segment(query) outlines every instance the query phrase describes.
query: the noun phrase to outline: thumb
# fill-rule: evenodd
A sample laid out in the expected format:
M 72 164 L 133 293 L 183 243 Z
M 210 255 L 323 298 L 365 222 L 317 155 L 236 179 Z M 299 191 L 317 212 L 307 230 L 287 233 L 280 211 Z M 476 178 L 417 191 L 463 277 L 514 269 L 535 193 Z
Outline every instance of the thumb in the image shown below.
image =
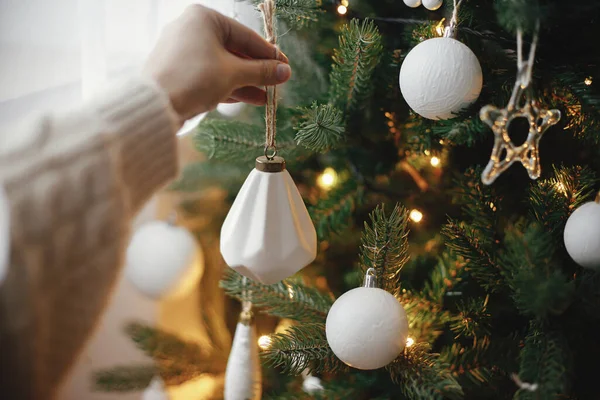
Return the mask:
M 289 65 L 276 60 L 257 60 L 239 59 L 237 69 L 237 83 L 241 86 L 270 86 L 283 83 L 289 80 L 291 76 L 291 69 Z

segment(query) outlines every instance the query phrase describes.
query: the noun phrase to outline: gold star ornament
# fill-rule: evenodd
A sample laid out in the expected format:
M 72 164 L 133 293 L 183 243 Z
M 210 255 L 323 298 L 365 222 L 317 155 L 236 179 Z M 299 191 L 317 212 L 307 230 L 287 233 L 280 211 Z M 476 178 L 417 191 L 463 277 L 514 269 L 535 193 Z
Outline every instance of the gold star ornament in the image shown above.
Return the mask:
M 525 62 L 523 55 L 523 35 L 520 28 L 517 32 L 517 64 L 518 70 L 516 82 L 510 99 L 506 107 L 500 109 L 491 105 L 484 106 L 480 112 L 480 119 L 491 127 L 495 137 L 493 150 L 488 164 L 482 174 L 482 182 L 487 185 L 491 184 L 514 163 L 518 161 L 525 167 L 531 179 L 536 179 L 540 177 L 541 171 L 539 152 L 539 146 L 541 138 L 548 128 L 558 123 L 561 117 L 561 112 L 555 109 L 551 110 L 544 109 L 533 100 L 530 86 L 539 30 L 539 21 L 529 51 L 529 58 Z M 526 141 L 521 146 L 515 146 L 510 137 L 508 131 L 511 122 L 517 118 L 526 118 L 530 127 Z
M 484 106 L 480 113 L 481 120 L 491 127 L 495 137 L 493 150 L 489 162 L 482 175 L 482 182 L 487 185 L 491 184 L 515 162 L 520 162 L 526 169 L 531 179 L 538 179 L 541 174 L 539 151 L 540 140 L 547 129 L 558 123 L 561 117 L 561 112 L 555 109 L 551 110 L 542 109 L 528 98 L 524 106 L 518 107 L 509 105 L 505 108 L 501 109 L 491 105 Z M 526 118 L 529 124 L 529 132 L 526 140 L 521 146 L 515 146 L 508 133 L 508 129 L 513 119 Z

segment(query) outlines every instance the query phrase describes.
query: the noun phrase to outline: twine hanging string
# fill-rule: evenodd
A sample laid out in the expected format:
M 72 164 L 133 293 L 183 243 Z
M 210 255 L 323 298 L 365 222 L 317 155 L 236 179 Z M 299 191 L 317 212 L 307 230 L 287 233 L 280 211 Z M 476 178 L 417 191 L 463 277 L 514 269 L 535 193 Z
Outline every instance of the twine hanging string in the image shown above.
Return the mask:
M 444 31 L 444 37 L 448 37 L 453 38 L 455 37 L 455 33 L 458 22 L 458 12 L 459 8 L 462 3 L 463 0 L 453 0 L 453 11 L 450 22 L 449 26 L 446 27 Z
M 276 142 L 276 124 L 277 102 L 277 90 L 275 84 L 274 86 L 266 86 L 267 98 L 265 119 L 266 125 L 265 156 L 269 159 L 273 159 L 277 153 Z M 275 30 L 275 7 L 274 0 L 266 0 L 258 6 L 263 15 L 264 31 L 266 40 L 275 47 L 275 57 L 276 59 L 279 51 L 276 45 L 277 41 L 277 38 Z M 273 152 L 271 155 L 268 154 L 269 150 Z
M 523 33 L 521 28 L 517 28 L 517 76 L 516 83 L 509 101 L 508 108 L 515 108 L 519 106 L 518 102 L 524 92 L 529 86 L 531 82 L 533 68 L 539 33 L 539 22 L 538 20 L 532 42 L 530 46 L 528 59 L 524 61 L 523 52 Z
M 247 289 L 248 283 L 248 278 L 243 276 L 242 286 L 243 284 L 242 297 L 242 310 L 240 316 L 240 321 L 244 324 L 249 325 L 252 319 L 252 310 L 251 295 L 251 291 Z

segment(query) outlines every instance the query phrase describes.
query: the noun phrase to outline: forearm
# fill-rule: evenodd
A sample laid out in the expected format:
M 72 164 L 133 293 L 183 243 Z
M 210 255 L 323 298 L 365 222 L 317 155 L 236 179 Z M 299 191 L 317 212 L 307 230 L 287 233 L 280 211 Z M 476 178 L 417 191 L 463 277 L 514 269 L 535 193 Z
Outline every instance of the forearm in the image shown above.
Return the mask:
M 46 115 L 19 129 L 3 134 L 0 144 L 0 182 L 3 186 L 9 203 L 11 226 L 11 245 L 10 268 L 5 281 L 0 286 L 0 345 L 3 354 L 0 363 L 0 387 L 22 392 L 27 385 L 33 389 L 29 397 L 47 398 L 63 376 L 91 331 L 106 302 L 121 265 L 121 255 L 127 240 L 129 220 L 148 197 L 175 176 L 177 169 L 175 132 L 179 125 L 167 97 L 151 82 L 133 80 L 79 110 L 65 114 Z

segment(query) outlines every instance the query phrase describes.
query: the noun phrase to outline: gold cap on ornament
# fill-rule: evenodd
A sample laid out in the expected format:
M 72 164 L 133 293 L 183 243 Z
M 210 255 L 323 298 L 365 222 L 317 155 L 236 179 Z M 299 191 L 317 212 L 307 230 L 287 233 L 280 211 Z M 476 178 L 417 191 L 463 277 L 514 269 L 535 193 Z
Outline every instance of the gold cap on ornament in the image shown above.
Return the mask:
M 276 156 L 271 157 L 263 156 L 259 156 L 256 160 L 255 168 L 260 171 L 264 172 L 273 173 L 282 172 L 286 167 L 285 161 L 282 157 Z

